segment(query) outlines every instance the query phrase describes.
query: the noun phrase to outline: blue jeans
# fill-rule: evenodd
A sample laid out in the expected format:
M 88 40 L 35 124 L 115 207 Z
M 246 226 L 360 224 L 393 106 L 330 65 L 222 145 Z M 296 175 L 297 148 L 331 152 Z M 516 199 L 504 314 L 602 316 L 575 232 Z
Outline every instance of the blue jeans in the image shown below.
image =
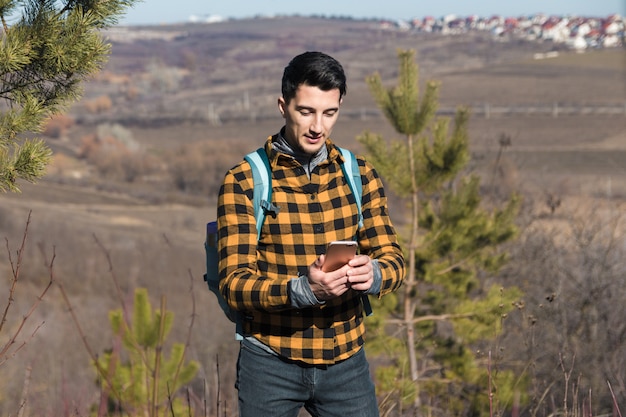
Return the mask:
M 239 398 L 239 417 L 296 417 L 303 406 L 314 417 L 379 417 L 374 385 L 370 377 L 368 363 L 363 349 L 348 359 L 333 365 L 312 366 L 285 360 L 262 349 L 245 340 L 241 344 L 237 367 L 237 387 Z

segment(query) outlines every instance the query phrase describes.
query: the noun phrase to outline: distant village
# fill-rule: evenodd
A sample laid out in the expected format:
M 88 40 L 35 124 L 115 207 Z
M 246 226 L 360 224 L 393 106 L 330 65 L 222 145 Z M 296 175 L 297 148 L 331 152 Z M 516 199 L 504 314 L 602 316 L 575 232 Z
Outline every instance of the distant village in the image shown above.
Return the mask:
M 542 14 L 536 14 L 531 16 L 513 17 L 494 16 L 487 18 L 473 16 L 462 18 L 451 15 L 440 18 L 428 17 L 406 21 L 386 21 L 380 22 L 383 28 L 407 31 L 426 32 L 435 32 L 452 35 L 465 33 L 473 30 L 488 31 L 496 37 L 546 41 L 564 45 L 569 48 L 577 50 L 583 50 L 589 48 L 609 48 L 624 46 L 626 19 L 617 14 L 611 15 L 605 18 L 568 16 L 549 16 Z
M 561 16 L 550 16 L 538 13 L 533 15 L 518 17 L 505 17 L 501 16 L 483 17 L 474 16 L 466 17 L 458 17 L 454 15 L 407 20 L 385 20 L 369 19 L 384 30 L 423 33 L 438 33 L 446 35 L 458 35 L 473 31 L 488 31 L 495 37 L 505 40 L 519 39 L 551 42 L 561 47 L 580 51 L 596 48 L 616 48 L 626 45 L 626 18 L 616 14 L 605 17 L 583 17 L 567 15 Z M 105 31 L 110 40 L 120 42 L 129 42 L 140 39 L 162 39 L 166 40 L 180 36 L 184 33 L 155 31 L 143 26 L 137 31 L 129 31 L 129 27 L 117 26 Z M 192 15 L 189 19 L 190 24 L 214 24 L 231 20 L 217 15 L 199 16 Z M 256 16 L 255 19 L 269 19 L 286 16 Z M 354 20 L 350 17 L 341 16 L 327 18 Z M 322 16 L 314 16 L 320 18 L 326 18 Z
M 490 31 L 496 38 L 523 39 L 534 41 L 548 41 L 577 50 L 584 50 L 588 48 L 606 48 L 621 47 L 625 42 L 625 35 L 626 19 L 618 14 L 614 14 L 603 18 L 596 17 L 562 16 L 550 16 L 539 13 L 533 15 L 518 17 L 493 16 L 488 18 L 475 16 L 465 17 L 458 17 L 454 15 L 449 15 L 438 18 L 428 16 L 421 19 L 405 20 L 382 20 L 378 22 L 383 29 L 447 34 L 452 35 L 461 34 L 471 31 Z M 211 15 L 203 18 L 196 16 L 191 16 L 189 21 L 200 23 L 215 23 L 227 20 L 219 16 Z

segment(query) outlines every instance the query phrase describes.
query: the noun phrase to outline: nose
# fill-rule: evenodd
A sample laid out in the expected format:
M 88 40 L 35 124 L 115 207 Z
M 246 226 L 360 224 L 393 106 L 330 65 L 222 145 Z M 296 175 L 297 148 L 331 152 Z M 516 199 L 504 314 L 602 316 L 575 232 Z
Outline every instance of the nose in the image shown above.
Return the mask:
M 322 121 L 323 115 L 319 114 L 314 117 L 309 128 L 311 133 L 319 134 L 322 133 L 323 128 L 322 127 Z

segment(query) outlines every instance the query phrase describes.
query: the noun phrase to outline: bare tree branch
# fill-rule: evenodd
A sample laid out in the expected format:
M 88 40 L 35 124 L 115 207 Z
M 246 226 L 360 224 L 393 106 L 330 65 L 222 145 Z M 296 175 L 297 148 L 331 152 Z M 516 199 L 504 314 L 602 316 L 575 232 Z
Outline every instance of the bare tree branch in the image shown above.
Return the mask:
M 31 341 L 39 329 L 43 326 L 44 322 L 37 326 L 30 336 L 19 345 L 11 350 L 15 344 L 17 339 L 24 329 L 26 324 L 40 304 L 44 298 L 54 281 L 54 276 L 50 272 L 50 279 L 48 283 L 24 316 L 16 329 L 10 337 L 6 344 L 0 348 L 0 366 L 13 357 Z M 7 305 L 4 311 L 0 325 L 0 333 L 6 321 L 7 321 L 8 313 L 14 301 L 15 290 L 16 290 L 23 258 L 24 251 L 32 212 L 29 212 L 21 244 L 17 252 L 17 259 L 14 261 L 11 256 L 8 239 L 6 239 L 6 245 L 10 263 L 12 268 L 12 282 Z M 50 263 L 50 269 L 52 269 L 52 265 L 54 261 L 54 255 Z

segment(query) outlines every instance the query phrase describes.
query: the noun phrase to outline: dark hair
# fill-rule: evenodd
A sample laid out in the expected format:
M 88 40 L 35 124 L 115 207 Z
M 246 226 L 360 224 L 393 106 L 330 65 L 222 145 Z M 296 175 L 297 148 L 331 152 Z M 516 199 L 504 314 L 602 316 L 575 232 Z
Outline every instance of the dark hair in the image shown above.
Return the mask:
M 339 62 L 333 58 L 321 52 L 306 52 L 293 58 L 284 70 L 282 81 L 282 96 L 287 103 L 294 97 L 299 86 L 303 84 L 319 88 L 324 91 L 339 89 L 341 99 L 347 92 L 346 77 L 343 68 Z

